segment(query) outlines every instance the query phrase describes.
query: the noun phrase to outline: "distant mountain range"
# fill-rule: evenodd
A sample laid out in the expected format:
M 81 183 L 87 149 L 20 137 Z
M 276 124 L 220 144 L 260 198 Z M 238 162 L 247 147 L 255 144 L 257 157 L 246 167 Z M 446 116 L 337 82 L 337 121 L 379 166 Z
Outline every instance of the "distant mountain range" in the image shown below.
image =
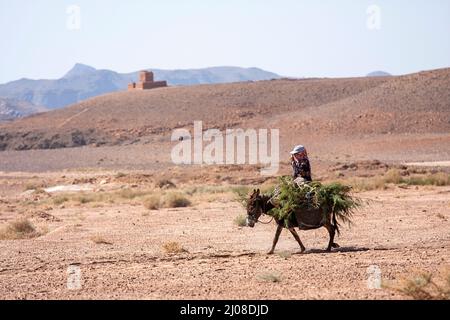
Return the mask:
M 89 98 L 108 93 L 127 89 L 127 84 L 138 80 L 138 72 L 120 73 L 109 70 L 98 70 L 90 66 L 78 63 L 61 78 L 54 80 L 39 80 L 21 79 L 0 85 L 0 98 L 4 98 L 27 102 L 32 106 L 44 106 L 50 109 L 57 109 Z M 222 67 L 213 67 L 212 68 L 181 70 L 146 69 L 153 71 L 155 75 L 155 80 L 167 80 L 169 85 L 187 85 L 224 83 L 278 79 L 279 75 L 256 68 Z M 14 109 L 11 103 L 10 108 Z
M 0 98 L 0 121 L 12 120 L 29 115 L 40 112 L 44 112 L 48 110 L 44 107 L 39 107 L 32 104 L 26 101 L 19 101 L 14 99 L 4 98 Z
M 392 76 L 391 74 L 384 71 L 375 71 L 373 72 L 372 72 L 368 74 L 367 73 L 367 77 L 381 77 Z

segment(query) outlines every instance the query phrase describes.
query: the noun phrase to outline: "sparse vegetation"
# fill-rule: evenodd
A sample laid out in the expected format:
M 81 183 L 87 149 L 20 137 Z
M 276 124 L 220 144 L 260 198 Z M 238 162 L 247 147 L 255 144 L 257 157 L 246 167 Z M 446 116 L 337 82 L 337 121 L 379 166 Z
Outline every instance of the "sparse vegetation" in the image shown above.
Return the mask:
M 259 275 L 258 278 L 263 281 L 275 283 L 281 282 L 281 276 L 277 273 L 272 273 L 268 272 Z
M 136 198 L 144 196 L 148 194 L 148 192 L 144 191 L 133 190 L 131 189 L 126 188 L 119 191 L 116 194 L 119 198 L 131 200 Z
M 246 226 L 247 225 L 246 216 L 242 214 L 240 215 L 238 215 L 234 220 L 234 222 L 237 226 L 242 227 Z
M 173 193 L 169 193 L 164 196 L 164 201 L 163 199 L 164 207 L 168 208 L 172 208 L 187 207 L 191 205 L 191 201 L 186 197 L 183 194 L 174 192 Z
M 177 242 L 166 242 L 168 243 L 164 243 L 162 247 L 166 253 L 170 254 L 174 254 L 187 252 L 187 250 L 183 248 L 181 244 Z
M 156 210 L 160 208 L 161 206 L 161 197 L 158 195 L 152 195 L 144 199 L 143 203 L 144 207 L 150 210 Z
M 382 177 L 362 178 L 352 178 L 345 180 L 338 180 L 341 182 L 346 182 L 352 186 L 353 190 L 358 191 L 384 190 L 388 188 L 390 184 L 408 186 L 446 186 L 450 185 L 450 174 L 443 172 L 418 174 L 412 175 L 403 174 L 397 169 L 390 169 Z
M 53 199 L 53 204 L 56 205 L 60 205 L 70 200 L 69 199 L 67 196 L 58 196 L 54 198 Z
M 389 169 L 385 174 L 382 180 L 385 183 L 399 184 L 403 182 L 403 178 L 399 170 L 395 169 Z
M 43 182 L 39 182 L 41 183 L 27 183 L 25 186 L 25 191 L 41 189 L 45 188 L 48 186 Z
M 450 184 L 450 174 L 447 174 L 443 172 L 439 172 L 437 173 L 424 176 L 419 176 L 411 177 L 407 179 L 404 179 L 404 183 L 408 184 L 409 185 L 423 185 L 444 186 L 449 186 Z
M 392 289 L 402 293 L 416 300 L 450 300 L 450 269 L 447 269 L 437 277 L 429 272 L 422 272 L 414 274 L 412 277 L 401 280 L 398 284 L 394 285 L 384 284 L 384 288 Z
M 0 240 L 28 239 L 40 236 L 40 233 L 36 229 L 34 225 L 28 220 L 23 218 L 8 223 L 8 224 L 0 228 Z

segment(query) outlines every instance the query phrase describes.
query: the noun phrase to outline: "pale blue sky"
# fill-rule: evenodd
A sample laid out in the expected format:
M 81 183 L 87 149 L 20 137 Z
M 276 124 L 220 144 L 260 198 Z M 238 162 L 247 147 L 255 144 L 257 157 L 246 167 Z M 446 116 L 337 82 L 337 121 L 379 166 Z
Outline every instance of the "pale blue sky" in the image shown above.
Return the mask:
M 331 77 L 360 76 L 375 70 L 385 70 L 394 74 L 402 74 L 435 68 L 450 67 L 450 0 L 304 0 L 157 0 L 38 0 L 0 0 L 0 83 L 23 78 L 59 78 L 78 61 L 98 68 L 127 72 L 149 67 L 170 69 L 181 68 L 197 68 L 222 65 L 263 68 L 286 76 L 311 77 Z M 69 5 L 78 5 L 81 10 L 81 30 L 70 30 L 66 25 L 70 15 L 65 12 Z M 367 27 L 369 5 L 377 5 L 381 11 L 380 30 L 372 30 Z

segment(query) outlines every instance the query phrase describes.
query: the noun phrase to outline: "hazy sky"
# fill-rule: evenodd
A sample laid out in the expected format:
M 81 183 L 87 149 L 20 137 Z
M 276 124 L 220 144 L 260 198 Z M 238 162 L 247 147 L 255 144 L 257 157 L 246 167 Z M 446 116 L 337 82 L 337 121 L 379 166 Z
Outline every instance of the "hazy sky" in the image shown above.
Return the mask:
M 132 0 L 126 1 L 120 0 L 0 0 L 0 83 L 23 78 L 59 78 L 77 62 L 91 65 L 99 69 L 110 69 L 122 72 L 129 72 L 149 67 L 170 69 L 183 68 L 197 68 L 222 65 L 263 68 L 286 76 L 327 77 L 359 76 L 375 70 L 384 70 L 394 74 L 403 74 L 428 69 L 450 67 L 450 0 L 304 0 Z

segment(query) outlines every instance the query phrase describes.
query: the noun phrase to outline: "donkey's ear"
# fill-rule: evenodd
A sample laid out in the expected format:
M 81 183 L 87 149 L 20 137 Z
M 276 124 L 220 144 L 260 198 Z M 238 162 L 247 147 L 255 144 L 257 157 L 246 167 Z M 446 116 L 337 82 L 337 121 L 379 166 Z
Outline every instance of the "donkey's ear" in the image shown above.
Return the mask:
M 256 192 L 259 196 L 260 193 L 260 189 L 257 189 Z

